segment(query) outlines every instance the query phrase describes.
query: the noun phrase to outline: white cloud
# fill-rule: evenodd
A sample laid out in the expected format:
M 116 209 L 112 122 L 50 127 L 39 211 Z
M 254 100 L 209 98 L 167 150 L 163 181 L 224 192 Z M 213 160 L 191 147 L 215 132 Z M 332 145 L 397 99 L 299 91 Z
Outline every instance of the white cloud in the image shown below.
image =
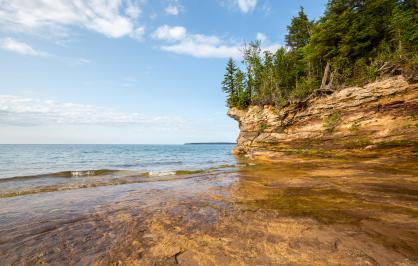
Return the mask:
M 48 59 L 53 59 L 66 64 L 70 66 L 76 66 L 83 65 L 91 63 L 91 60 L 84 58 L 76 58 L 63 56 L 59 56 L 47 53 L 42 51 L 36 50 L 28 44 L 24 42 L 13 39 L 13 38 L 8 37 L 0 40 L 0 49 L 6 50 L 12 52 L 17 53 L 22 55 L 26 55 L 40 57 L 48 57 Z
M 46 56 L 47 54 L 43 52 L 39 51 L 36 50 L 26 43 L 8 37 L 1 40 L 0 41 L 0 48 L 6 50 L 24 55 L 37 56 Z
M 186 28 L 179 26 L 171 26 L 165 25 L 158 28 L 152 34 L 152 38 L 168 42 L 167 44 L 161 45 L 161 49 L 168 52 L 185 55 L 189 55 L 202 58 L 227 58 L 231 57 L 239 60 L 242 56 L 243 42 L 234 42 L 226 41 L 217 36 L 198 34 L 189 34 Z M 270 44 L 267 46 L 263 46 L 262 51 L 271 51 L 273 52 L 281 46 L 277 44 Z M 257 33 L 257 38 L 266 41 L 268 37 L 261 33 Z
M 181 26 L 173 26 L 163 25 L 156 29 L 152 34 L 153 39 L 171 42 L 175 42 L 174 44 L 164 45 L 160 46 L 162 50 L 178 54 L 190 55 L 197 57 L 203 57 L 224 58 L 231 57 L 238 58 L 240 55 L 240 50 L 238 46 L 224 44 L 218 36 L 209 36 L 201 34 L 188 34 L 187 29 Z
M 257 0 L 238 0 L 238 5 L 241 11 L 245 13 L 246 13 L 250 12 L 254 10 L 257 4 Z
M 264 15 L 268 16 L 269 15 L 272 13 L 272 8 L 266 3 L 264 3 L 261 8 L 262 12 L 263 10 Z
M 196 38 L 196 36 L 190 36 L 190 37 L 178 43 L 171 45 L 166 45 L 161 47 L 162 50 L 178 54 L 189 55 L 196 57 L 207 58 L 230 58 L 228 57 L 236 58 L 240 58 L 241 56 L 240 46 L 229 45 L 219 44 L 221 43 L 216 44 L 205 42 L 200 38 Z
M 221 5 L 228 8 L 239 8 L 240 11 L 244 13 L 248 13 L 253 11 L 255 8 L 257 4 L 257 0 L 218 0 Z
M 87 64 L 91 63 L 91 60 L 83 58 L 81 58 L 77 61 L 81 64 Z
M 274 53 L 279 49 L 283 46 L 282 45 L 276 44 L 269 44 L 271 45 L 263 46 L 262 45 L 261 49 L 264 53 L 264 51 L 268 51 Z
M 267 40 L 267 36 L 265 34 L 258 32 L 256 35 L 256 39 L 262 42 L 266 41 Z
M 50 58 L 52 58 L 56 60 L 69 66 L 74 67 L 90 64 L 91 62 L 91 60 L 84 58 L 77 58 L 58 56 L 50 55 Z
M 179 15 L 180 12 L 179 7 L 175 6 L 170 6 L 172 5 L 168 6 L 165 9 L 165 11 L 167 14 L 176 16 Z
M 134 19 L 138 18 L 141 14 L 142 11 L 138 5 L 131 3 L 133 2 L 128 2 L 125 12 L 127 16 L 133 19 Z
M 0 95 L 0 124 L 21 125 L 27 126 L 30 125 L 118 125 L 138 125 L 160 127 L 180 126 L 183 122 L 183 119 L 174 117 L 163 117 L 159 116 L 151 117 L 136 113 L 119 112 L 108 108 L 89 105 L 35 99 L 4 95 Z
M 143 26 L 136 28 L 134 32 L 133 33 L 132 32 L 130 36 L 135 39 L 139 41 L 142 41 L 144 39 L 145 31 L 145 27 Z
M 171 41 L 184 39 L 186 35 L 187 31 L 184 27 L 178 26 L 173 26 L 173 27 L 166 25 L 165 25 L 158 27 L 152 34 L 152 38 L 159 40 Z
M 177 16 L 183 11 L 184 11 L 184 7 L 181 5 L 180 4 L 178 0 L 165 0 L 169 3 L 168 4 L 164 10 L 165 12 L 166 13 L 170 15 Z
M 126 0 L 105 0 L 101 1 L 95 0 L 29 0 L 0 0 L 0 29 L 4 31 L 12 31 L 17 32 L 54 34 L 58 36 L 66 36 L 71 28 L 75 26 L 83 28 L 100 33 L 112 38 L 117 38 L 132 34 L 137 26 L 135 20 L 140 14 L 139 3 Z M 122 6 L 126 6 L 125 10 L 122 10 Z

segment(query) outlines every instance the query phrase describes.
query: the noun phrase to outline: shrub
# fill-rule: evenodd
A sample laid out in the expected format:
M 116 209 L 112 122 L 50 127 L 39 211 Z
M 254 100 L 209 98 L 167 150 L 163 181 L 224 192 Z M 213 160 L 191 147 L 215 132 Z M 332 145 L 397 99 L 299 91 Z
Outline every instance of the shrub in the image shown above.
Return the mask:
M 339 112 L 335 112 L 327 116 L 323 119 L 323 127 L 329 132 L 333 132 L 335 128 L 341 121 L 341 115 Z
M 359 123 L 357 122 L 355 122 L 351 125 L 350 130 L 351 132 L 355 134 L 358 133 L 358 132 L 360 129 Z
M 258 128 L 259 133 L 260 132 L 264 132 L 263 131 L 269 128 L 268 124 L 266 123 L 261 123 Z
M 317 79 L 311 78 L 303 78 L 297 82 L 295 89 L 293 89 L 290 93 L 290 97 L 298 99 L 302 99 L 310 95 L 315 89 L 319 88 L 321 82 Z

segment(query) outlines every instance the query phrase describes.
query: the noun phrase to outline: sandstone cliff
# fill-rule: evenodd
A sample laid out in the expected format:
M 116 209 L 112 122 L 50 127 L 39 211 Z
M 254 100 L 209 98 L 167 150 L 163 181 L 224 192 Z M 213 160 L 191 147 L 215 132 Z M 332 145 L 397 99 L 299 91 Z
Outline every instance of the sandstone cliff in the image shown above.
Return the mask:
M 346 152 L 372 151 L 381 152 L 390 147 L 400 147 L 407 148 L 414 153 L 417 149 L 418 137 L 418 83 L 409 83 L 402 75 L 388 78 L 360 87 L 348 87 L 335 92 L 329 96 L 314 98 L 302 105 L 294 103 L 279 109 L 269 106 L 252 106 L 245 110 L 230 109 L 228 115 L 239 122 L 240 132 L 233 154 L 245 154 L 251 157 L 273 159 L 286 154 L 297 153 L 316 154 Z

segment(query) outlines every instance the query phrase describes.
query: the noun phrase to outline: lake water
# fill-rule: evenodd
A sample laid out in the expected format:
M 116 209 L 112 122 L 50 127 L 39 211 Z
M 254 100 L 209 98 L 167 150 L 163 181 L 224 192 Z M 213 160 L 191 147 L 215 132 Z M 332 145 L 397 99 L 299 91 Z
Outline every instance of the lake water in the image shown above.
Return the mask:
M 418 170 L 416 153 L 381 151 L 385 156 L 355 156 L 291 155 L 273 163 L 254 161 L 229 155 L 232 145 L 1 145 L 0 150 L 0 265 L 197 265 L 208 262 L 218 265 L 278 265 L 310 265 L 314 262 L 319 265 L 418 265 Z
M 180 170 L 205 170 L 227 165 L 235 164 L 235 160 L 230 153 L 233 145 L 213 145 L 208 145 L 0 145 L 0 179 L 15 177 L 52 174 L 65 171 L 75 176 L 86 175 L 92 174 L 94 170 L 125 170 L 144 173 L 151 173 L 151 175 L 167 175 Z

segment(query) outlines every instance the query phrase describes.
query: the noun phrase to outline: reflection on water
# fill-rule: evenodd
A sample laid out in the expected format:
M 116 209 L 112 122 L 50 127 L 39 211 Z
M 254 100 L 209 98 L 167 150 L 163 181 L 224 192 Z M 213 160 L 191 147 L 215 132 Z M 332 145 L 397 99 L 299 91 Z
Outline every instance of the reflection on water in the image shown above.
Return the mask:
M 313 261 L 321 265 L 345 264 L 372 265 L 403 264 L 412 265 L 418 262 L 418 157 L 399 157 L 356 159 L 352 158 L 336 159 L 328 158 L 294 157 L 275 163 L 248 163 L 243 161 L 238 168 L 220 168 L 207 172 L 188 172 L 177 175 L 153 177 L 125 172 L 107 172 L 80 177 L 54 176 L 53 186 L 61 188 L 49 192 L 23 193 L 0 198 L 0 260 L 8 264 L 62 263 L 107 265 L 112 263 L 134 265 L 204 264 L 215 265 L 223 264 L 238 265 L 299 264 L 312 265 Z M 46 176 L 15 181 L 14 186 L 10 183 L 0 181 L 0 194 L 9 191 L 24 191 L 35 183 L 42 188 L 50 186 L 51 178 Z M 75 189 L 61 189 L 75 184 Z
M 77 263 L 90 263 L 94 261 L 111 248 L 113 243 L 121 239 L 130 237 L 131 233 L 138 233 L 129 230 L 140 230 L 144 231 L 145 221 L 154 212 L 159 211 L 170 202 L 176 202 L 207 190 L 208 186 L 208 181 L 218 174 L 213 173 L 200 177 L 195 177 L 193 181 L 188 178 L 173 178 L 174 182 L 167 181 L 163 182 L 160 181 L 70 190 L 4 198 L 0 199 L 0 255 L 1 261 L 8 263 L 24 262 L 29 264 L 47 262 L 53 262 L 59 264 L 64 262 Z M 226 183 L 234 181 L 232 176 Z
M 266 210 L 274 212 L 283 217 L 300 218 L 309 218 L 328 226 L 339 226 L 343 225 L 360 234 L 371 236 L 371 241 L 375 241 L 390 250 L 395 251 L 418 262 L 418 172 L 417 157 L 411 158 L 400 158 L 381 158 L 365 160 L 353 159 L 337 159 L 323 158 L 315 160 L 295 161 L 289 160 L 274 164 L 261 164 L 244 168 L 240 172 L 239 182 L 234 185 L 233 196 L 240 207 L 247 210 Z

